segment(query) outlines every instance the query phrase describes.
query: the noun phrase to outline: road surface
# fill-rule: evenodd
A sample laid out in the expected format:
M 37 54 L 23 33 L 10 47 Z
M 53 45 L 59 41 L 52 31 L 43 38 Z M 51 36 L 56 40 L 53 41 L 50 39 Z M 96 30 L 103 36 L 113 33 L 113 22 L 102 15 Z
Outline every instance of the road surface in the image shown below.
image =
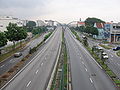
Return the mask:
M 44 47 L 32 60 L 33 61 L 29 63 L 31 64 L 28 64 L 24 70 L 19 74 L 18 75 L 15 79 L 10 82 L 3 90 L 45 90 L 46 87 L 50 76 L 53 69 L 54 64 L 56 60 L 57 52 L 58 54 L 59 46 L 61 45 L 62 33 L 62 28 L 60 27 L 59 26 L 56 30 L 56 31 L 51 39 L 46 43 Z
M 68 49 L 70 61 L 71 71 L 72 80 L 72 84 L 73 90 L 116 90 L 115 86 L 114 85 L 110 79 L 104 72 L 102 69 L 91 56 L 82 45 L 82 44 L 73 37 L 72 33 L 71 33 L 69 28 L 66 28 L 65 32 L 65 36 L 66 42 Z
M 17 63 L 21 60 L 23 59 L 21 58 L 24 58 L 28 53 L 29 55 L 29 51 L 31 47 L 32 48 L 38 45 L 44 38 L 44 35 L 46 34 L 42 34 L 41 36 L 29 42 L 26 46 L 27 47 L 23 47 L 25 48 L 20 52 L 22 52 L 22 56 L 21 56 L 17 58 L 16 58 L 13 56 L 10 57 L 6 60 L 0 63 L 0 75 L 4 73 L 5 72 L 6 72 Z
M 106 63 L 111 70 L 116 74 L 119 79 L 120 77 L 120 56 L 119 58 L 116 54 L 116 51 L 114 51 L 111 49 L 105 49 L 103 48 L 106 53 L 108 54 L 109 58 L 107 62 Z M 88 38 L 88 42 L 90 47 L 92 48 L 93 45 L 96 45 L 100 47 L 99 45 L 99 41 L 90 39 L 91 38 Z M 78 32 L 80 37 L 82 38 L 80 33 Z

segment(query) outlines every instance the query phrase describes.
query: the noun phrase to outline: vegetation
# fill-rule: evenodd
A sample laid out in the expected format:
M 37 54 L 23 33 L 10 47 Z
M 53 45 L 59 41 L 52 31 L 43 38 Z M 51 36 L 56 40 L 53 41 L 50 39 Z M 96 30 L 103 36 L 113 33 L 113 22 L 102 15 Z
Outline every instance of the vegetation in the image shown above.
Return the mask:
M 49 36 L 53 33 L 52 32 L 48 33 L 46 36 L 45 34 L 44 41 L 48 38 L 49 38 Z
M 7 43 L 7 39 L 4 33 L 2 32 L 0 32 L 0 47 L 2 47 L 6 45 Z M 0 55 L 1 53 L 1 48 L 0 50 Z
M 26 27 L 28 32 L 33 32 L 31 31 L 35 28 L 33 27 L 36 27 L 36 22 L 34 21 L 28 21 L 28 24 L 27 22 Z
M 100 20 L 102 19 L 94 18 L 87 18 L 85 21 L 85 25 L 88 26 L 92 26 L 93 28 L 94 24 L 95 23 L 105 23 L 105 21 Z
M 115 54 L 118 54 L 116 55 L 120 57 L 120 50 Z
M 52 85 L 50 90 L 67 90 L 68 80 L 68 70 L 67 55 L 67 51 L 64 38 L 64 31 L 62 34 L 62 43 L 61 48 L 62 46 L 61 50 L 60 55 L 58 62 L 57 68 L 53 79 Z
M 47 31 L 47 28 L 43 26 L 44 27 L 37 27 L 32 30 L 32 32 L 34 35 L 39 34 L 40 34 Z
M 26 28 L 21 27 L 18 27 L 17 24 L 11 23 L 10 22 L 7 28 L 8 31 L 5 31 L 6 36 L 9 41 L 13 42 L 14 46 L 15 49 L 15 42 L 26 38 L 27 37 L 27 33 L 25 29 Z
M 111 49 L 112 47 L 106 45 L 100 44 L 99 43 L 100 46 L 106 49 Z
M 0 32 L 0 47 L 5 46 L 7 43 L 7 39 L 4 33 L 2 32 Z

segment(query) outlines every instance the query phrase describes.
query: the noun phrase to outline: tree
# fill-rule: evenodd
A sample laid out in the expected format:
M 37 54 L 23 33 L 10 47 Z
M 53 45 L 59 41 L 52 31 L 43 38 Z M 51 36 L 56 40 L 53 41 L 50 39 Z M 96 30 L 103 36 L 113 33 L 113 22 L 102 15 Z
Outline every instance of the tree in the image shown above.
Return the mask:
M 26 23 L 27 31 L 30 32 L 31 32 L 36 25 L 36 22 L 32 21 L 28 21 L 27 25 Z
M 43 26 L 44 27 L 37 27 L 32 30 L 32 32 L 34 35 L 42 33 L 47 31 L 47 28 Z
M 2 32 L 0 32 L 0 47 L 2 47 L 6 45 L 7 43 L 7 39 L 4 33 Z M 0 50 L 0 55 L 1 53 L 1 48 Z
M 12 23 L 9 23 L 8 27 L 7 25 L 7 30 L 9 31 L 5 31 L 6 36 L 9 41 L 13 42 L 14 46 L 15 49 L 15 42 L 26 38 L 27 37 L 27 33 L 25 29 L 22 27 L 18 27 L 17 24 Z
M 92 26 L 88 26 L 85 28 L 85 32 L 93 35 L 98 35 L 98 29 Z
M 85 21 L 85 25 L 88 26 L 94 26 L 94 23 L 105 23 L 105 21 L 100 20 L 102 19 L 94 18 L 87 18 Z

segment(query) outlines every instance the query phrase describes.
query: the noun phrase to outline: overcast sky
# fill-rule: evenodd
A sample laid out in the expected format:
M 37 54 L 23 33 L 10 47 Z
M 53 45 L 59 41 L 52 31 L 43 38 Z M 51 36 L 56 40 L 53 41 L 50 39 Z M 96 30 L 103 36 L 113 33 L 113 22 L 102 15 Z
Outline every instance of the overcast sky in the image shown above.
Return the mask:
M 11 15 L 15 17 L 22 18 L 20 19 L 25 19 L 38 20 L 36 19 L 44 20 L 49 19 L 56 20 L 63 23 L 69 22 L 75 20 L 79 20 L 79 18 L 83 18 L 81 19 L 84 20 L 88 17 L 95 17 L 99 18 L 108 22 L 109 21 L 119 22 L 120 20 L 120 0 L 0 0 L 0 15 Z

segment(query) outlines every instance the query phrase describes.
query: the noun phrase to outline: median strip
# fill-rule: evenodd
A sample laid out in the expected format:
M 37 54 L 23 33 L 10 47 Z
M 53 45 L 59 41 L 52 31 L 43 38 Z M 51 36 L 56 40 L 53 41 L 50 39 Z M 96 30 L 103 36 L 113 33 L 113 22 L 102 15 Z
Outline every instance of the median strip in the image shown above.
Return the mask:
M 64 37 L 64 30 L 62 33 L 62 43 L 61 48 L 62 46 L 61 50 L 58 62 L 56 70 L 54 76 L 51 88 L 50 90 L 58 90 L 56 89 L 63 90 L 68 90 L 69 85 L 68 87 L 69 84 L 68 80 L 69 76 L 68 69 L 68 64 L 67 51 L 65 42 Z

